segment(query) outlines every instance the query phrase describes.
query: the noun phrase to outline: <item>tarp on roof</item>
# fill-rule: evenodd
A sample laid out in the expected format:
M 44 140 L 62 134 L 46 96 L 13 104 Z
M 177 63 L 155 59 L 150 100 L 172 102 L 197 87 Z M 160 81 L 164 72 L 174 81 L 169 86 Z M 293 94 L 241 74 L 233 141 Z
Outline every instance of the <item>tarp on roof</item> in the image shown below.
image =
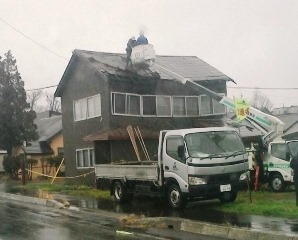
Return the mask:
M 127 131 L 125 127 L 121 128 L 118 128 L 96 133 L 88 135 L 83 138 L 84 141 L 96 141 L 115 140 L 128 140 L 130 139 Z M 151 129 L 145 129 L 141 128 L 140 131 L 143 139 L 158 139 L 159 137 L 159 131 L 154 131 Z M 137 140 L 137 137 L 135 133 L 135 137 Z

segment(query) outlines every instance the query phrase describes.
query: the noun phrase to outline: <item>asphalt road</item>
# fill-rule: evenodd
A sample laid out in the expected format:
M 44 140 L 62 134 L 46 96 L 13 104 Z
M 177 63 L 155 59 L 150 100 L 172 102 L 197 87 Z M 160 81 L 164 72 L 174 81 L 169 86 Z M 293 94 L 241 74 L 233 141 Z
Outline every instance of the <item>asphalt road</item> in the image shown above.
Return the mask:
M 175 231 L 171 229 L 149 229 L 145 231 L 141 231 L 134 229 L 123 229 L 118 219 L 110 214 L 105 216 L 99 212 L 74 211 L 66 210 L 62 210 L 34 204 L 19 202 L 13 202 L 0 198 L 0 240 L 58 240 L 67 240 L 120 239 L 178 239 L 194 239 L 219 240 L 224 238 L 201 235 L 179 231 Z M 117 234 L 117 230 L 132 232 L 134 235 L 125 236 Z

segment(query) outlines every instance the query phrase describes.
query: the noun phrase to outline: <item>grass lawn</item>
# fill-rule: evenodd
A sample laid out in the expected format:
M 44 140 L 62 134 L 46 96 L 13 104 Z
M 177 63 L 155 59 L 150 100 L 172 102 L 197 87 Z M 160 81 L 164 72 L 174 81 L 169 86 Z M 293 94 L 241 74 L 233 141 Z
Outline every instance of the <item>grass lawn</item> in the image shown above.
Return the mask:
M 62 183 L 57 183 L 51 184 L 47 182 L 42 183 L 40 182 L 32 183 L 32 182 L 22 186 L 17 186 L 18 189 L 23 190 L 21 189 L 28 191 L 36 191 L 40 190 L 49 192 L 49 193 L 53 192 L 66 194 L 74 196 L 82 196 L 107 199 L 111 198 L 110 196 L 110 192 L 108 191 L 99 190 L 94 188 L 83 185 L 66 185 Z
M 267 188 L 263 188 L 257 192 L 251 191 L 252 199 L 252 203 L 250 203 L 249 198 L 248 192 L 239 192 L 236 201 L 232 203 L 210 205 L 210 207 L 220 211 L 238 214 L 255 215 L 271 216 L 289 218 L 298 218 L 298 209 L 296 206 L 295 191 L 291 190 L 281 193 L 276 193 L 272 192 Z M 51 184 L 47 182 L 40 182 L 36 183 L 28 183 L 24 186 L 18 186 L 17 188 L 22 190 L 23 189 L 27 191 L 36 191 L 41 190 L 51 192 L 56 192 L 70 195 L 92 197 L 104 199 L 108 199 L 113 201 L 109 191 L 98 190 L 94 188 L 89 187 L 82 185 L 68 185 L 61 183 L 57 183 Z
M 277 217 L 294 218 L 298 218 L 298 207 L 296 207 L 296 203 L 295 194 L 294 190 L 290 190 L 282 193 L 276 193 L 272 192 L 271 193 L 269 189 L 265 189 L 257 192 L 251 192 L 252 196 L 252 203 L 250 203 L 249 196 L 248 192 L 244 192 L 238 193 L 238 197 L 234 203 L 223 204 L 215 207 L 218 210 L 225 212 L 240 214 L 255 215 L 273 216 Z

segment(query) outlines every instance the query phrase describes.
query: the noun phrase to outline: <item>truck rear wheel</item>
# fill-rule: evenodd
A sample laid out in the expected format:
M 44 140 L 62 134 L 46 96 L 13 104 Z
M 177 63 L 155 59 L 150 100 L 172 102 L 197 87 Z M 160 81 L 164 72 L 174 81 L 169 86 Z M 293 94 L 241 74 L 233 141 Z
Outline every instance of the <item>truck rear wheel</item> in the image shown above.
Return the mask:
M 175 209 L 179 209 L 184 208 L 186 204 L 186 200 L 182 195 L 181 191 L 178 185 L 174 184 L 172 184 L 169 188 L 167 193 L 168 201 L 171 207 Z
M 285 189 L 286 185 L 283 178 L 280 174 L 274 174 L 270 179 L 270 183 L 271 189 L 275 192 L 283 192 Z
M 223 203 L 234 202 L 236 200 L 237 196 L 237 192 L 225 192 L 221 193 L 221 194 L 219 198 L 220 202 Z
M 129 201 L 133 198 L 133 194 L 127 192 L 127 190 L 120 181 L 116 181 L 113 185 L 113 193 L 115 201 L 120 203 L 123 202 Z

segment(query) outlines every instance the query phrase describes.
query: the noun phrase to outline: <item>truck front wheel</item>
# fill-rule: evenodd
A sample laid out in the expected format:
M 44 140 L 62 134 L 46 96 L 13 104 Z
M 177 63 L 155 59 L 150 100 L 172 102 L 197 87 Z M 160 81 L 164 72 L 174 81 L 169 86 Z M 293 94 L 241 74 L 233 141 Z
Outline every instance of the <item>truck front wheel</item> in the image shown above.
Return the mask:
M 175 209 L 179 209 L 184 208 L 186 204 L 186 200 L 185 197 L 183 197 L 180 189 L 178 185 L 174 184 L 172 184 L 169 188 L 167 193 L 168 201 L 171 207 Z
M 271 189 L 275 192 L 283 192 L 285 189 L 286 185 L 283 178 L 280 174 L 274 174 L 270 179 L 270 183 Z

